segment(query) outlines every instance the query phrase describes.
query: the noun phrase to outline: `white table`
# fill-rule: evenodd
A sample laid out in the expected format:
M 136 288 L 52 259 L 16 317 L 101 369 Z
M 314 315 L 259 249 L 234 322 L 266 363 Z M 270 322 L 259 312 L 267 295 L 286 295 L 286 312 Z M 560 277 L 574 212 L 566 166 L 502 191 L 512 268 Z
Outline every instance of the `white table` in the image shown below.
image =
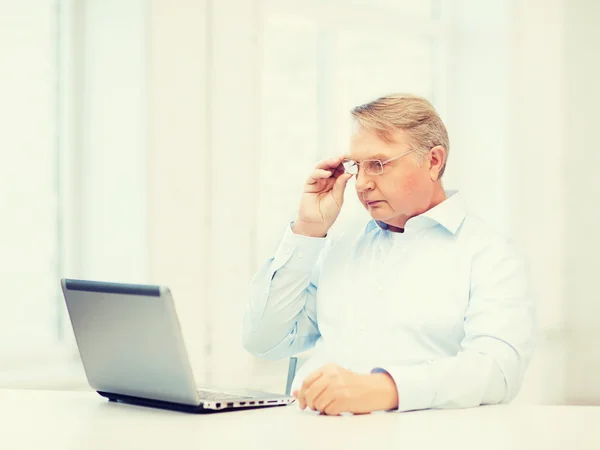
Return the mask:
M 410 449 L 545 450 L 600 449 L 600 407 L 506 405 L 482 407 L 465 410 L 425 411 L 406 413 L 379 413 L 361 416 L 339 417 L 318 416 L 310 412 L 303 412 L 295 405 L 277 408 L 206 415 L 194 415 L 108 402 L 93 392 L 0 390 L 0 446 L 1 450 L 42 449 L 80 450 L 93 449 L 111 450 L 124 449 L 164 450 L 185 449 L 319 449 L 323 448 L 358 449 Z

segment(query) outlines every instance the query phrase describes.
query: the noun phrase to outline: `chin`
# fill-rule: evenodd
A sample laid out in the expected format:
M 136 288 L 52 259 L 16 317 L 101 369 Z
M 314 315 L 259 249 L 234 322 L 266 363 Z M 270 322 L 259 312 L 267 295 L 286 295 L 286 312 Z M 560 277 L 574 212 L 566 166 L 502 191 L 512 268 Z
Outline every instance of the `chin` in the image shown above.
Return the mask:
M 367 210 L 367 211 L 373 219 L 381 221 L 384 221 L 392 218 L 390 215 L 389 211 L 383 211 L 376 209 L 370 209 L 372 210 Z

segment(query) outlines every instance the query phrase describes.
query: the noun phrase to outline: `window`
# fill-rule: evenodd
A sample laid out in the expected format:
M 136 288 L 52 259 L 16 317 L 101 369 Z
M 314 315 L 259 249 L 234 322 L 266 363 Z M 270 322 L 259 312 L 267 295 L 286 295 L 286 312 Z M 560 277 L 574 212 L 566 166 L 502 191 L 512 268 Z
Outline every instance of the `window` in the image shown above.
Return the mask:
M 60 345 L 60 330 L 61 316 L 58 306 L 61 301 L 58 279 L 61 261 L 60 244 L 61 236 L 59 200 L 58 99 L 58 3 L 54 0 L 37 0 L 34 5 L 30 2 L 3 2 L 0 6 L 0 41 L 2 45 L 0 68 L 2 79 L 0 86 L 0 124 L 0 146 L 2 150 L 0 211 L 1 221 L 0 246 L 2 254 L 0 261 L 0 273 L 2 292 L 0 299 L 0 367 L 32 351 Z
M 85 386 L 59 282 L 62 277 L 134 282 L 148 282 L 146 196 L 145 59 L 145 1 L 82 2 L 70 0 L 38 0 L 34 2 L 3 2 L 0 6 L 0 72 L 2 76 L 0 87 L 0 147 L 2 151 L 0 213 L 1 284 L 0 313 L 0 385 L 20 380 L 31 386 L 49 386 L 53 376 L 69 387 Z

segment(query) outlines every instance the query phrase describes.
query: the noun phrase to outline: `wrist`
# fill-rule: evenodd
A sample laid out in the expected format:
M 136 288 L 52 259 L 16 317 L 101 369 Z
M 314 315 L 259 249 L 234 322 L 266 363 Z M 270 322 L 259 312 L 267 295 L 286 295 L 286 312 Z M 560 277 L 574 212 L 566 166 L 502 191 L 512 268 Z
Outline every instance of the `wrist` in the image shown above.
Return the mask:
M 381 372 L 382 373 L 374 373 L 367 376 L 369 380 L 369 393 L 373 401 L 372 410 L 390 410 L 397 409 L 399 404 L 399 397 L 396 385 L 393 379 L 389 374 Z
M 311 224 L 307 224 L 300 221 L 295 221 L 292 227 L 292 231 L 294 234 L 301 235 L 318 238 L 324 238 L 327 234 L 327 230 L 323 230 L 323 226 L 316 226 Z

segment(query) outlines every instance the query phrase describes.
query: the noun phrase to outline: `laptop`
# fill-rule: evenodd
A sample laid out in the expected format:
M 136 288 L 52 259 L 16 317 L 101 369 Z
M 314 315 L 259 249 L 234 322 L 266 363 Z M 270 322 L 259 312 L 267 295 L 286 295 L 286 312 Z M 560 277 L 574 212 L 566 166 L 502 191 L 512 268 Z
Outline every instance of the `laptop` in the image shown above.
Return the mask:
M 127 284 L 68 279 L 61 279 L 62 290 L 78 348 L 89 385 L 102 396 L 114 401 L 195 413 L 208 413 L 280 406 L 292 403 L 295 399 L 289 396 L 244 390 L 226 390 L 208 387 L 200 388 L 195 383 L 170 290 L 164 286 Z

